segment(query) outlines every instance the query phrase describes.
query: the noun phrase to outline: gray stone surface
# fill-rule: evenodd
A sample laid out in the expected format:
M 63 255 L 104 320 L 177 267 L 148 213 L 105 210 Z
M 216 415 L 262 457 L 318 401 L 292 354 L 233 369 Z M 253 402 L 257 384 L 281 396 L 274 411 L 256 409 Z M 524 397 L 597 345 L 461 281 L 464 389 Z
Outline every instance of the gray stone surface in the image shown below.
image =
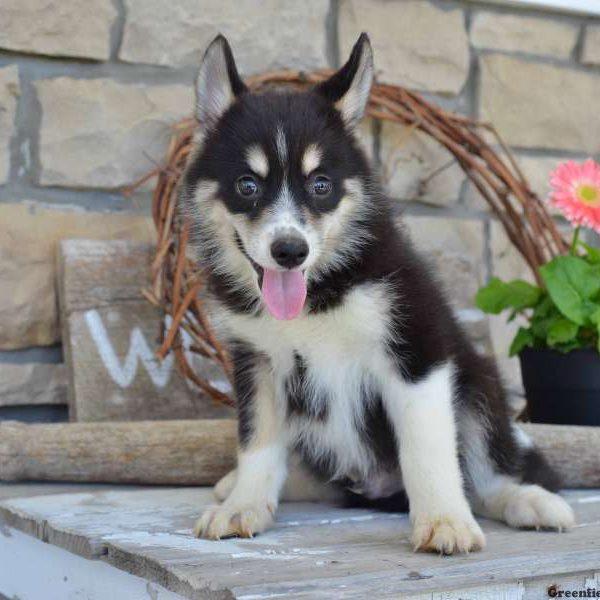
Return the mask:
M 595 154 L 600 152 L 600 121 L 596 104 L 593 99 L 600 96 L 600 73 L 580 72 L 543 63 L 536 63 L 499 55 L 487 55 L 480 58 L 481 79 L 479 112 L 483 119 L 492 121 L 501 135 L 508 144 L 519 147 L 567 150 Z
M 583 44 L 581 54 L 581 62 L 588 65 L 600 65 L 600 25 L 597 24 L 593 25 L 591 24 L 586 26 L 583 40 Z
M 325 21 L 329 10 L 329 0 L 267 0 L 260 2 L 241 0 L 234 2 L 218 0 L 205 0 L 200 4 L 195 0 L 174 0 L 167 2 L 160 0 L 125 0 L 126 18 L 123 43 L 119 55 L 120 59 L 129 62 L 176 66 L 197 65 L 207 44 L 219 33 L 225 34 L 232 45 L 241 72 L 245 74 L 282 67 L 321 68 L 327 66 Z
M 0 204 L 0 279 L 3 288 L 11 293 L 0 293 L 0 350 L 5 350 L 53 344 L 60 340 L 57 305 L 55 259 L 58 240 L 73 238 L 108 239 L 136 239 L 149 242 L 155 239 L 154 226 L 149 218 L 133 215 L 92 213 L 60 207 L 50 207 L 34 203 L 21 202 L 14 204 Z
M 516 154 L 515 157 L 520 169 L 534 192 L 536 193 L 551 213 L 557 215 L 561 213 L 547 202 L 550 190 L 549 180 L 551 172 L 561 163 L 567 160 L 573 160 L 569 155 L 551 156 L 536 156 L 520 154 Z M 466 188 L 464 203 L 468 207 L 488 211 L 489 207 L 479 192 L 473 185 L 469 183 Z
M 507 322 L 508 314 L 504 313 L 496 316 L 490 316 L 489 319 L 492 347 L 502 375 L 507 385 L 512 389 L 518 391 L 522 390 L 522 381 L 519 361 L 517 357 L 509 358 L 509 347 L 520 325 L 524 325 L 524 320 L 518 318 L 511 322 Z M 490 228 L 490 238 L 492 269 L 492 275 L 507 281 L 514 279 L 523 279 L 533 283 L 533 277 L 530 270 L 525 261 L 510 241 L 502 225 L 496 221 L 492 221 Z
M 516 158 L 523 173 L 530 185 L 533 191 L 537 193 L 540 198 L 551 213 L 555 215 L 561 215 L 560 211 L 552 206 L 548 201 L 551 188 L 549 183 L 551 173 L 562 163 L 573 158 L 567 155 L 546 157 L 544 156 L 528 156 L 518 155 Z M 579 162 L 584 159 L 579 160 L 575 159 Z
M 483 278 L 483 222 L 473 219 L 448 219 L 444 217 L 414 216 L 405 216 L 403 219 L 416 246 L 431 259 L 442 282 L 448 291 L 455 308 L 459 310 L 472 308 L 474 295 Z
M 576 24 L 549 18 L 516 14 L 486 12 L 477 12 L 472 21 L 470 36 L 472 44 L 478 48 L 517 52 L 549 56 L 562 59 L 568 59 L 573 52 L 579 32 L 579 28 Z
M 15 119 L 18 97 L 20 93 L 19 75 L 17 66 L 10 66 L 0 69 L 0 185 L 8 180 L 10 170 L 11 156 L 10 147 L 11 139 L 15 132 Z
M 0 364 L 0 407 L 7 406 L 19 406 L 53 404 L 67 404 L 67 376 L 64 364 L 46 364 L 40 363 L 18 364 Z
M 163 161 L 168 142 L 173 132 L 173 124 L 190 115 L 193 109 L 193 92 L 191 86 L 178 85 L 160 86 L 121 84 L 109 79 L 78 80 L 63 77 L 37 81 L 35 85 L 42 111 L 39 149 L 41 166 L 40 181 L 42 185 L 115 189 L 132 183 Z
M 462 183 L 465 179 L 464 173 L 452 155 L 438 142 L 426 134 L 413 128 L 387 122 L 382 125 L 381 136 L 381 157 L 384 181 L 391 195 L 395 198 L 408 201 L 416 201 L 436 206 L 451 206 L 457 203 L 460 197 Z
M 469 50 L 463 11 L 458 9 L 447 9 L 423 0 L 405 0 L 401 2 L 393 2 L 382 0 L 341 0 L 340 7 L 339 38 L 341 55 L 346 56 L 362 30 L 370 32 L 375 56 L 375 62 L 379 80 L 390 83 L 403 85 L 416 90 L 449 94 L 458 94 L 467 80 L 469 64 Z
M 110 54 L 110 35 L 112 25 L 118 13 L 113 0 L 2 0 L 0 24 L 0 47 L 14 51 L 27 53 L 69 57 L 78 57 L 101 60 L 108 59 Z

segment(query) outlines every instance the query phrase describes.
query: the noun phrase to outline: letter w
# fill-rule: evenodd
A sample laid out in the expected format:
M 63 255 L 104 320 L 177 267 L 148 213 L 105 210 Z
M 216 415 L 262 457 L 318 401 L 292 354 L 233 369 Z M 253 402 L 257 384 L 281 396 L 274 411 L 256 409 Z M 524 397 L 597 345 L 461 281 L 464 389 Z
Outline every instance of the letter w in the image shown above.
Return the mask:
M 131 331 L 128 351 L 123 365 L 121 365 L 118 357 L 115 352 L 99 313 L 95 310 L 90 310 L 85 313 L 85 318 L 88 328 L 97 348 L 103 363 L 112 378 L 120 387 L 125 388 L 132 384 L 137 372 L 138 364 L 140 360 L 155 386 L 162 388 L 168 383 L 173 365 L 173 356 L 169 354 L 161 364 L 156 356 L 151 351 L 140 329 L 135 326 Z

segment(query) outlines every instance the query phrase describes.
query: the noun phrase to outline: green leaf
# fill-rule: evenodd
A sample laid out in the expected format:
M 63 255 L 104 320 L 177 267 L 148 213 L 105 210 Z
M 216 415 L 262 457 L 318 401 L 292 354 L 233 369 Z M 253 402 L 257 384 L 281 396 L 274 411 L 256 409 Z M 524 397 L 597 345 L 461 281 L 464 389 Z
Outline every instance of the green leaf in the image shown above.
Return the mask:
M 521 280 L 517 280 L 506 283 L 495 277 L 490 280 L 489 284 L 478 290 L 475 300 L 476 306 L 486 313 L 497 314 L 506 309 L 511 309 L 518 312 L 536 305 L 541 297 L 542 291 L 541 289 L 526 282 Z
M 600 264 L 600 250 L 590 245 L 589 245 L 582 241 L 579 241 L 578 245 L 582 246 L 586 251 L 586 257 L 589 262 L 593 264 Z
M 576 338 L 579 330 L 579 325 L 567 319 L 561 318 L 552 323 L 548 329 L 547 340 L 548 345 L 552 347 L 569 342 L 573 342 Z
M 589 305 L 584 301 L 591 300 L 600 290 L 600 272 L 598 266 L 587 263 L 584 259 L 572 256 L 562 256 L 554 259 L 540 268 L 540 272 L 551 298 L 564 316 L 578 324 L 585 324 L 589 319 Z
M 509 354 L 511 357 L 519 354 L 524 348 L 529 347 L 533 347 L 535 339 L 533 334 L 530 329 L 527 329 L 520 327 L 511 345 L 509 350 Z
M 594 312 L 590 315 L 590 320 L 594 325 L 595 323 L 600 331 L 600 306 L 598 306 Z
M 533 313 L 533 318 L 544 318 L 549 317 L 555 314 L 560 314 L 558 310 L 549 295 L 545 293 L 540 301 L 535 307 Z
M 547 338 L 549 329 L 556 321 L 556 319 L 563 318 L 558 312 L 558 316 L 549 317 L 549 318 L 536 319 L 532 319 L 531 324 L 531 330 L 534 336 L 544 341 L 545 342 Z

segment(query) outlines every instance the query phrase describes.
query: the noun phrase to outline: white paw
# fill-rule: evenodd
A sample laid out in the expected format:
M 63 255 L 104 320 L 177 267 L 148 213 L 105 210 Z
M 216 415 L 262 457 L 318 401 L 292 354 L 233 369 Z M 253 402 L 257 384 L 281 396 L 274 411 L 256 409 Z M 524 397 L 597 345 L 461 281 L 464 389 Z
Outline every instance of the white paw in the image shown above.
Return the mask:
M 412 519 L 413 525 L 411 540 L 415 551 L 422 551 L 437 552 L 443 554 L 452 554 L 456 552 L 469 553 L 467 552 L 483 549 L 485 545 L 485 537 L 480 527 L 471 514 L 459 515 L 460 516 L 446 514 L 436 515 L 418 514 Z
M 193 531 L 195 537 L 201 537 L 207 539 L 217 540 L 228 537 L 242 537 L 249 538 L 258 533 L 262 532 L 273 523 L 275 507 L 265 503 L 254 505 L 242 505 L 233 501 L 227 501 L 223 504 L 209 507 L 195 525 Z
M 561 530 L 571 528 L 576 524 L 573 511 L 566 501 L 558 495 L 548 491 L 537 485 L 525 485 L 519 487 L 517 491 L 512 495 L 507 504 L 504 513 L 505 520 L 508 525 L 519 528 L 545 528 Z
M 222 501 L 226 500 L 231 493 L 236 483 L 237 479 L 237 470 L 233 469 L 218 481 L 214 487 L 214 493 L 217 500 Z

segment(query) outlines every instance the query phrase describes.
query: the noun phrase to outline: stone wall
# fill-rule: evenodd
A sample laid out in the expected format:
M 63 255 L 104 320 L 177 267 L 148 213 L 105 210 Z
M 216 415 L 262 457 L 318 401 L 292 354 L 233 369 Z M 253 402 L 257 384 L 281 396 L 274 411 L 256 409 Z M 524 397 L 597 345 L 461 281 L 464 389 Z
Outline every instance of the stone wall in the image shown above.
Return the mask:
M 600 90 L 600 22 L 591 17 L 497 7 L 479 2 L 438 0 L 229 0 L 2 0 L 0 24 L 0 361 L 4 377 L 15 363 L 27 364 L 13 378 L 38 396 L 40 377 L 52 379 L 56 396 L 65 393 L 60 377 L 35 368 L 35 362 L 58 363 L 61 359 L 53 260 L 57 240 L 67 237 L 115 237 L 152 238 L 147 190 L 130 198 L 119 192 L 161 161 L 174 122 L 190 113 L 192 102 L 191 80 L 204 47 L 219 30 L 229 37 L 244 74 L 286 66 L 310 69 L 339 66 L 361 29 L 370 32 L 380 81 L 405 85 L 452 110 L 492 120 L 516 153 L 534 188 L 544 196 L 548 171 L 560 160 L 600 155 L 600 119 L 595 118 Z M 510 246 L 502 230 L 446 152 L 422 134 L 402 127 L 366 122 L 362 127 L 363 137 L 392 194 L 403 207 L 417 243 L 432 256 L 448 286 L 457 311 L 484 346 L 487 332 L 487 321 L 471 306 L 477 286 L 492 274 L 511 276 L 527 273 L 522 262 Z M 505 355 L 510 332 L 500 318 L 492 320 L 492 345 L 500 358 Z M 512 381 L 519 380 L 512 364 L 501 361 Z M 12 404 L 20 393 L 11 386 Z

